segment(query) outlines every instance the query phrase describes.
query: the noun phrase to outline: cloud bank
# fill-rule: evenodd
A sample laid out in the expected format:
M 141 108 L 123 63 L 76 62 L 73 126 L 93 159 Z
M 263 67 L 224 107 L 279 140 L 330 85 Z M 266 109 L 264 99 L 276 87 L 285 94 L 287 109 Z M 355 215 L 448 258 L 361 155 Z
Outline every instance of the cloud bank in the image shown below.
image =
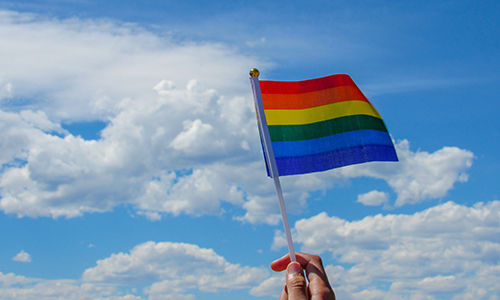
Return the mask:
M 189 293 L 197 290 L 208 293 L 215 293 L 223 290 L 228 291 L 246 289 L 256 285 L 269 276 L 269 272 L 265 269 L 245 266 L 230 263 L 210 249 L 205 249 L 191 244 L 164 242 L 160 243 L 146 242 L 135 247 L 128 253 L 118 253 L 97 262 L 97 266 L 85 270 L 80 280 L 52 280 L 32 279 L 10 273 L 6 274 L 0 273 L 0 291 L 3 299 L 152 299 L 195 299 L 194 295 Z M 133 292 L 123 292 L 119 287 L 124 287 Z M 147 286 L 141 290 L 136 289 L 138 285 Z
M 495 299 L 500 292 L 498 281 L 500 256 L 500 200 L 484 203 L 478 203 L 470 207 L 449 202 L 409 215 L 381 215 L 369 216 L 357 221 L 348 221 L 322 213 L 315 216 L 297 221 L 293 229 L 295 242 L 302 251 L 320 254 L 325 258 L 331 256 L 334 262 L 325 267 L 338 299 Z M 247 266 L 231 263 L 211 249 L 202 248 L 192 244 L 167 242 L 146 242 L 136 246 L 127 253 L 116 253 L 97 261 L 96 266 L 86 269 L 79 280 L 48 280 L 29 278 L 13 274 L 0 274 L 0 292 L 5 299 L 195 299 L 197 291 L 209 294 L 242 290 L 248 290 L 251 295 L 277 297 L 284 283 L 284 273 L 272 274 L 267 268 Z M 284 237 L 278 233 L 274 241 L 274 247 L 287 247 Z

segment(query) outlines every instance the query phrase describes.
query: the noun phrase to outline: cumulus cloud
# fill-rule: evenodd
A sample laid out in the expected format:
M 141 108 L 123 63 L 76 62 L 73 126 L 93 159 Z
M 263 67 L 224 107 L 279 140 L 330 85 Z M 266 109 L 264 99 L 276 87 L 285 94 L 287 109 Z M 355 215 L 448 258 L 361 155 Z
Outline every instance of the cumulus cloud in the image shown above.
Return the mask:
M 6 274 L 2 274 L 4 273 L 0 272 L 0 286 L 3 287 L 8 287 L 20 284 L 29 284 L 33 282 L 35 280 L 27 278 L 23 276 L 16 275 L 12 273 Z
M 497 283 L 499 276 L 500 248 L 499 233 L 500 201 L 493 201 L 486 203 L 478 203 L 471 207 L 448 202 L 411 215 L 382 215 L 370 216 L 358 221 L 348 221 L 322 213 L 296 222 L 294 230 L 294 241 L 302 246 L 301 251 L 321 254 L 328 253 L 337 261 L 338 265 L 329 266 L 328 270 L 339 297 L 343 299 L 366 299 L 368 293 L 386 299 L 397 299 L 403 297 L 435 297 L 439 294 L 467 298 L 489 299 L 500 292 L 500 287 Z M 274 247 L 283 247 L 287 244 L 281 233 L 275 237 Z
M 282 273 L 278 274 L 275 274 L 262 282 L 262 283 L 255 287 L 250 290 L 250 294 L 254 296 L 271 296 L 277 298 L 279 298 L 282 288 L 286 282 L 284 277 Z
M 10 46 L 1 47 L 2 85 L 9 88 L 0 110 L 2 134 L 0 160 L 2 164 L 0 183 L 2 188 L 0 206 L 5 212 L 25 216 L 75 217 L 87 212 L 101 212 L 123 203 L 136 203 L 157 220 L 157 211 L 172 213 L 216 214 L 221 201 L 242 202 L 238 187 L 208 169 L 211 163 L 229 158 L 235 163 L 253 160 L 258 154 L 253 140 L 258 140 L 246 71 L 257 62 L 217 44 L 172 44 L 168 38 L 161 38 L 132 25 L 102 21 L 45 19 L 36 15 L 1 10 L 0 35 Z M 87 141 L 70 134 L 59 123 L 81 120 L 101 119 L 108 123 L 99 141 Z M 25 50 L 37 47 L 37 64 L 30 63 L 33 55 Z M 186 87 L 177 89 L 174 83 L 163 78 L 169 78 Z M 201 85 L 216 86 L 223 95 Z M 178 184 L 179 174 L 189 174 Z M 189 189 L 187 185 L 193 183 L 199 188 Z M 194 74 L 199 80 L 190 80 Z M 31 99 L 28 103 L 20 99 Z
M 26 252 L 23 250 L 21 250 L 17 255 L 12 258 L 12 260 L 20 262 L 31 262 L 31 255 Z
M 398 207 L 408 204 L 413 204 L 436 198 L 444 197 L 456 182 L 465 182 L 469 179 L 466 171 L 471 167 L 474 156 L 472 152 L 455 147 L 445 147 L 433 153 L 422 151 L 414 152 L 410 150 L 410 145 L 407 140 L 403 140 L 395 145 L 399 159 L 399 163 L 373 163 L 350 166 L 338 170 L 336 175 L 351 178 L 364 176 L 383 179 L 387 182 L 397 195 L 395 206 Z
M 256 286 L 270 275 L 267 269 L 232 264 L 211 249 L 207 249 L 191 244 L 164 242 L 160 243 L 146 242 L 135 247 L 128 253 L 118 253 L 102 260 L 97 261 L 97 265 L 84 271 L 81 280 L 52 280 L 32 279 L 10 273 L 6 274 L 0 273 L 0 292 L 3 299 L 106 299 L 110 300 L 143 299 L 195 299 L 194 295 L 189 293 L 197 290 L 207 293 L 245 289 Z M 122 292 L 121 286 L 132 292 L 126 293 Z M 145 287 L 142 291 L 137 291 L 136 286 Z
M 248 268 L 228 263 L 224 258 L 218 255 L 211 249 L 206 249 L 190 244 L 165 242 L 159 243 L 147 242 L 134 247 L 128 254 L 124 253 L 114 254 L 110 257 L 97 262 L 97 266 L 86 270 L 82 277 L 84 281 L 97 282 L 139 283 L 162 280 L 181 280 L 186 277 L 186 286 L 192 285 L 191 281 L 197 282 L 201 289 L 213 291 L 235 287 L 243 287 L 268 275 L 266 271 L 259 268 Z M 227 279 L 216 283 L 211 276 L 222 276 Z
M 423 200 L 442 197 L 446 195 L 447 191 L 451 189 L 456 182 L 464 182 L 468 180 L 468 176 L 465 171 L 472 166 L 473 154 L 472 152 L 454 147 L 446 147 L 431 154 L 424 151 L 413 153 L 409 150 L 409 144 L 406 140 L 398 144 L 398 155 L 404 157 L 405 161 L 401 166 L 398 173 L 387 179 L 390 186 L 399 194 L 395 204 L 397 206 L 401 206 L 405 204 L 417 203 Z
M 131 295 L 121 296 L 119 291 L 117 291 L 115 286 L 109 285 L 99 285 L 79 282 L 75 280 L 46 280 L 29 278 L 22 276 L 16 275 L 12 273 L 4 274 L 0 272 L 0 291 L 3 300 L 16 300 L 20 299 L 27 300 L 37 299 L 41 300 L 56 299 L 73 299 L 77 300 L 94 299 L 123 300 L 137 300 L 142 298 Z
M 127 254 L 123 253 L 115 254 L 108 258 L 98 261 L 96 267 L 88 269 L 83 273 L 82 279 L 87 282 L 101 282 L 125 284 L 132 284 L 153 283 L 145 292 L 150 295 L 160 295 L 169 294 L 182 295 L 190 290 L 197 289 L 206 292 L 216 292 L 222 290 L 227 290 L 247 288 L 257 284 L 268 276 L 268 271 L 260 268 L 245 267 L 227 262 L 224 258 L 218 255 L 211 249 L 205 249 L 189 244 L 164 242 L 160 243 L 148 242 L 137 246 Z
M 358 196 L 357 202 L 363 203 L 364 205 L 371 206 L 377 206 L 388 203 L 388 193 L 382 192 L 375 190 L 370 192 L 369 192 Z
M 0 206 L 4 211 L 22 216 L 78 216 L 85 212 L 105 211 L 121 203 L 135 203 L 141 209 L 172 213 L 207 214 L 216 214 L 222 200 L 238 205 L 243 202 L 243 195 L 239 188 L 238 175 L 234 176 L 237 169 L 242 173 L 248 164 L 261 159 L 254 117 L 249 105 L 240 110 L 241 116 L 230 115 L 225 110 L 226 105 L 233 106 L 231 99 L 224 99 L 211 90 L 195 89 L 194 81 L 184 90 L 163 91 L 162 95 L 145 101 L 132 101 L 125 98 L 119 105 L 120 112 L 110 119 L 109 125 L 102 131 L 102 138 L 97 141 L 87 141 L 69 134 L 64 136 L 53 135 L 35 127 L 19 114 L 12 112 L 0 112 L 5 116 L 0 123 L 4 130 L 2 159 L 6 166 L 1 177 L 2 195 Z M 24 116 L 38 116 L 38 114 L 24 112 Z M 17 166 L 13 162 L 17 159 L 25 162 Z M 236 102 L 241 103 L 241 98 L 233 98 Z M 236 125 L 227 127 L 227 122 Z M 184 120 L 191 117 L 194 121 Z

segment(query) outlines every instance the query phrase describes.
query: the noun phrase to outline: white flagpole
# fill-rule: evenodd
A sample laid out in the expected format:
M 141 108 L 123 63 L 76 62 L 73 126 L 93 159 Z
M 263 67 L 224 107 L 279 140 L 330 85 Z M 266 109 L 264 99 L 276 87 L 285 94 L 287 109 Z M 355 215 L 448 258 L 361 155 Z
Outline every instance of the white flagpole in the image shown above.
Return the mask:
M 291 234 L 282 191 L 279 179 L 279 175 L 273 150 L 269 132 L 263 106 L 259 80 L 259 71 L 256 69 L 251 69 L 250 74 L 250 80 L 253 92 L 255 107 L 257 114 L 259 127 L 263 141 L 264 150 L 269 171 L 271 178 L 273 178 L 276 190 L 278 196 L 279 204 L 289 251 L 291 261 L 296 261 L 295 253 Z

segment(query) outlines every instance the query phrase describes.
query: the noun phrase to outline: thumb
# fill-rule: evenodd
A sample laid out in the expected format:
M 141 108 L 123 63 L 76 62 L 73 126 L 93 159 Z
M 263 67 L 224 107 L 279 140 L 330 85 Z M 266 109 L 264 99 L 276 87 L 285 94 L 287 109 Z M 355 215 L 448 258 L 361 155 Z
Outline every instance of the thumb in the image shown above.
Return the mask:
M 287 288 L 288 300 L 308 300 L 307 291 L 307 282 L 303 274 L 303 270 L 301 266 L 298 262 L 291 262 L 287 268 L 287 273 L 286 284 Z

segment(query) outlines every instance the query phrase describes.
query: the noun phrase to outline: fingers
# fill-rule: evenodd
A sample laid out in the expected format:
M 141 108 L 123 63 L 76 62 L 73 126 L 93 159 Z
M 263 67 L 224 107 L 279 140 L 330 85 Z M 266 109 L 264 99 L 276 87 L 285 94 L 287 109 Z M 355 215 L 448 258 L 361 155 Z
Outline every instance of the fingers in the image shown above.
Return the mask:
M 307 289 L 307 282 L 303 274 L 303 270 L 300 264 L 296 262 L 293 262 L 288 265 L 287 269 L 286 288 L 285 288 L 288 298 L 286 299 L 295 300 L 308 300 Z
M 309 291 L 311 296 L 318 297 L 315 299 L 335 299 L 334 292 L 330 285 L 320 256 L 303 253 L 296 253 L 297 260 L 302 268 L 304 269 L 309 281 Z M 288 254 L 271 263 L 271 268 L 275 271 L 279 272 L 285 270 L 289 264 L 292 265 Z M 288 279 L 288 271 L 287 273 L 287 281 Z M 291 300 L 295 298 L 287 298 Z M 279 300 L 282 300 L 281 296 Z
M 296 254 L 297 260 L 303 268 L 307 270 L 307 266 L 310 264 L 315 266 L 319 269 L 324 271 L 320 256 L 297 252 Z M 290 258 L 288 254 L 272 262 L 270 266 L 273 270 L 278 272 L 286 270 L 287 267 L 290 262 Z
M 272 270 L 279 272 L 286 270 L 287 267 L 290 262 L 290 259 L 289 254 L 288 254 L 272 262 L 270 266 Z
M 306 265 L 305 269 L 309 283 L 309 288 L 310 294 L 315 296 L 317 299 L 330 300 L 335 300 L 335 296 L 332 288 L 331 287 L 325 271 L 323 265 L 322 261 L 320 257 L 315 255 L 308 255 L 309 260 L 307 265 Z

